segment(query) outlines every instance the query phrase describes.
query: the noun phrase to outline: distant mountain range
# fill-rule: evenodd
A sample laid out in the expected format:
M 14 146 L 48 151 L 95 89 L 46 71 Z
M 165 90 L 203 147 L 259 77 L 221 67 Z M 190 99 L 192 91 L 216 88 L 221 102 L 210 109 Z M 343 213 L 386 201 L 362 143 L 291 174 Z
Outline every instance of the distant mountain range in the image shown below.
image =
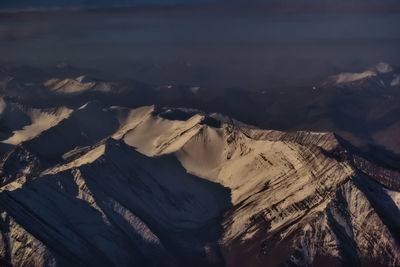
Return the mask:
M 304 86 L 268 88 L 261 90 L 253 90 L 234 88 L 211 88 L 171 83 L 156 85 L 145 84 L 134 80 L 120 80 L 106 79 L 104 74 L 88 70 L 80 70 L 61 63 L 58 67 L 44 70 L 30 67 L 4 68 L 0 73 L 0 92 L 7 101 L 16 102 L 36 108 L 57 108 L 61 106 L 76 108 L 92 100 L 98 100 L 107 105 L 123 106 L 133 108 L 145 105 L 152 105 L 174 107 L 185 107 L 224 114 L 260 128 L 288 131 L 304 130 L 309 131 L 335 132 L 353 144 L 365 150 L 369 150 L 371 145 L 384 147 L 396 153 L 400 153 L 400 140 L 394 137 L 400 135 L 400 97 L 399 70 L 383 62 L 366 70 L 361 70 L 356 73 L 344 72 Z M 9 136 L 15 128 L 11 128 L 8 133 Z

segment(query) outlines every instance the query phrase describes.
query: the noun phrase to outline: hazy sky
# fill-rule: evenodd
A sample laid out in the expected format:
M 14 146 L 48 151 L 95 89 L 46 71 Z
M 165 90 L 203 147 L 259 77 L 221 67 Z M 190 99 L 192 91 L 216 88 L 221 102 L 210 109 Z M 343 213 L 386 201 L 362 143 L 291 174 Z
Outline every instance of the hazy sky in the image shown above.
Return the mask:
M 36 8 L 43 7 L 94 7 L 98 6 L 107 7 L 115 6 L 150 5 L 168 5 L 183 4 L 187 5 L 196 4 L 194 5 L 211 4 L 234 5 L 236 4 L 245 5 L 271 5 L 291 8 L 295 7 L 318 8 L 328 9 L 332 8 L 334 9 L 344 7 L 354 9 L 365 9 L 365 8 L 376 11 L 378 9 L 393 10 L 394 5 L 398 11 L 399 4 L 399 0 L 0 0 L 0 8 L 27 8 L 32 7 Z
M 147 4 L 145 5 L 154 4 L 165 4 L 169 5 L 172 4 L 205 3 L 220 2 L 224 2 L 227 0 L 2 0 L 0 3 L 0 7 L 7 8 L 15 8 L 38 7 L 61 7 L 84 6 L 107 6 L 130 5 L 134 5 L 141 4 L 139 5 Z
M 360 71 L 381 61 L 397 66 L 400 61 L 400 12 L 319 12 L 311 10 L 298 10 L 294 12 L 273 12 L 268 9 L 228 7 L 224 6 L 215 7 L 203 6 L 162 7 L 84 10 L 58 10 L 0 13 L 0 64 L 12 65 L 25 64 L 40 66 L 54 65 L 63 62 L 79 67 L 100 69 L 121 77 L 127 77 L 149 82 L 161 83 L 174 82 L 205 86 L 218 86 L 263 87 L 287 84 L 294 84 L 321 79 L 340 71 Z

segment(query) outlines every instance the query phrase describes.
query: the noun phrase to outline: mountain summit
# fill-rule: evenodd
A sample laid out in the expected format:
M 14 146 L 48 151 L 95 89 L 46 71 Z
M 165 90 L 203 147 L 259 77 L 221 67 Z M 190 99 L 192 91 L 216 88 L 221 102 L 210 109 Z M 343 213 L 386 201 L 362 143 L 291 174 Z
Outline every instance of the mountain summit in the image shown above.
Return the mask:
M 135 109 L 103 105 L 99 102 L 91 102 L 65 113 L 58 111 L 45 111 L 58 118 L 32 136 L 7 144 L 1 160 L 2 169 L 0 188 L 0 256 L 2 265 L 25 266 L 186 266 L 318 266 L 326 264 L 399 266 L 400 262 L 399 244 L 400 172 L 398 161 L 384 161 L 383 155 L 363 153 L 333 133 L 305 132 L 285 132 L 259 129 L 217 114 L 209 114 L 191 109 L 160 109 L 150 105 Z M 16 129 L 13 136 L 21 134 L 21 130 Z

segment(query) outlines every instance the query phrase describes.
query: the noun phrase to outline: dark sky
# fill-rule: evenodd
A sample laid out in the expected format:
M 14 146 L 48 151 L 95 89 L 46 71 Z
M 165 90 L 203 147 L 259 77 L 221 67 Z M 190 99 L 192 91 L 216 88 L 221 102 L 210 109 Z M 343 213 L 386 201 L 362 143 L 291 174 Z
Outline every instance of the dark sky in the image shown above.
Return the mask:
M 339 71 L 361 71 L 381 61 L 397 66 L 400 61 L 400 13 L 341 13 L 324 14 L 319 12 L 279 13 L 271 13 L 250 9 L 221 9 L 194 7 L 166 8 L 159 7 L 145 9 L 125 8 L 121 10 L 86 10 L 18 12 L 0 15 L 0 59 L 7 65 L 27 64 L 36 66 L 53 65 L 64 62 L 77 67 L 100 69 L 119 75 L 149 82 L 166 82 L 173 81 L 195 85 L 263 87 L 267 85 L 304 82 L 326 77 Z
M 192 5 L 211 4 L 234 5 L 270 5 L 288 8 L 295 7 L 297 8 L 302 7 L 309 9 L 317 8 L 318 9 L 344 9 L 348 8 L 353 9 L 362 9 L 379 10 L 381 9 L 393 11 L 394 5 L 396 10 L 398 10 L 399 2 L 398 0 L 0 0 L 0 8 L 43 8 L 66 7 L 108 7 L 115 6 L 158 5 L 173 5 L 177 4 Z
M 221 2 L 216 6 L 209 3 L 202 5 L 209 0 L 192 0 L 189 5 L 167 7 L 158 5 L 142 8 L 126 8 L 118 9 L 108 8 L 92 10 L 80 9 L 35 10 L 25 11 L 16 10 L 0 12 L 0 65 L 10 66 L 25 64 L 35 66 L 54 66 L 62 62 L 78 67 L 103 70 L 112 74 L 148 82 L 162 83 L 173 82 L 204 86 L 231 87 L 260 87 L 300 83 L 318 80 L 341 71 L 360 71 L 382 61 L 398 67 L 400 60 L 400 12 L 388 4 L 392 0 L 345 0 L 296 0 L 296 4 L 290 0 L 279 0 L 279 8 L 251 6 L 248 1 L 240 6 L 233 5 L 241 0 Z M 116 0 L 110 1 L 68 0 L 0 0 L 0 7 L 8 8 L 44 7 L 65 6 L 91 6 L 95 3 L 111 4 L 152 3 L 175 3 L 184 0 Z M 325 7 L 334 8 L 343 12 L 321 12 Z M 361 1 L 364 5 L 354 5 Z M 269 3 L 275 0 L 258 2 Z M 320 3 L 335 3 L 325 5 Z
M 136 5 L 163 4 L 161 5 L 170 4 L 181 4 L 218 2 L 222 2 L 224 0 L 2 0 L 0 3 L 0 8 L 16 8 L 39 7 L 71 7 L 104 6 L 108 6 L 131 5 Z

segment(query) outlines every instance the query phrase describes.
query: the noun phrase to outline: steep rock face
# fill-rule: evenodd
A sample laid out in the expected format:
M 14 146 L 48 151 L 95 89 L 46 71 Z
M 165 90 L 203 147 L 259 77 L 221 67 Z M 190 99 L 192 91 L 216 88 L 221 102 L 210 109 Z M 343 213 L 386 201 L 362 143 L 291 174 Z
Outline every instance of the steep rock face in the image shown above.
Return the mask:
M 267 220 L 265 214 L 254 218 L 249 228 L 259 227 L 258 231 L 249 238 L 242 240 L 237 239 L 229 243 L 224 252 L 230 266 L 316 266 L 326 265 L 331 266 L 398 266 L 400 258 L 398 232 L 399 226 L 397 218 L 398 208 L 382 187 L 367 177 L 354 177 L 339 187 L 332 197 L 326 199 L 327 203 L 323 208 L 307 208 L 308 203 L 303 202 L 304 216 L 297 220 L 290 222 L 277 231 L 273 230 Z M 232 215 L 227 218 L 235 217 Z
M 78 159 L 82 164 L 76 163 L 66 167 L 57 166 L 45 171 L 42 175 L 25 184 L 20 188 L 4 191 L 0 196 L 0 205 L 5 213 L 43 243 L 40 248 L 54 254 L 55 263 L 61 265 L 86 265 L 109 266 L 154 265 L 201 261 L 206 246 L 214 241 L 215 232 L 219 231 L 217 222 L 221 212 L 230 206 L 229 192 L 221 186 L 194 177 L 186 173 L 176 160 L 170 157 L 165 157 L 153 160 L 145 157 L 123 144 L 109 139 L 96 158 L 86 154 Z M 19 257 L 10 250 L 5 258 Z M 21 253 L 26 254 L 30 252 L 21 248 Z M 177 257 L 181 254 L 186 256 Z
M 0 200 L 1 225 L 0 256 L 3 262 L 18 266 L 84 266 L 179 265 L 275 266 L 279 265 L 318 266 L 326 264 L 361 266 L 396 266 L 400 264 L 400 222 L 398 216 L 400 204 L 398 168 L 393 164 L 386 166 L 346 144 L 334 133 L 298 132 L 284 132 L 258 129 L 217 114 L 207 114 L 194 110 L 174 109 L 159 110 L 152 106 L 133 109 L 104 106 L 97 102 L 91 102 L 74 111 L 55 125 L 3 155 Z
M 0 162 L 1 166 L 0 183 L 1 186 L 4 186 L 13 181 L 19 178 L 24 178 L 22 179 L 30 178 L 36 176 L 39 172 L 41 168 L 41 162 L 39 158 L 34 154 L 27 149 L 23 145 L 19 145 L 14 148 L 10 151 L 4 155 Z
M 56 262 L 54 257 L 50 251 L 46 248 L 42 242 L 37 239 L 24 228 L 15 221 L 6 211 L 2 210 L 1 212 L 0 225 L 0 266 L 55 266 Z
M 301 265 L 314 263 L 320 261 L 325 257 L 338 256 L 342 264 L 357 266 L 375 265 L 384 266 L 398 266 L 400 262 L 400 247 L 397 233 L 399 228 L 398 210 L 386 193 L 383 189 L 367 177 L 355 177 L 354 179 L 341 186 L 332 200 L 321 214 L 313 221 L 304 226 L 301 233 L 295 239 L 297 246 L 295 256 L 290 261 Z M 387 221 L 391 216 L 395 221 Z
M 356 155 L 353 158 L 353 163 L 357 169 L 370 176 L 388 188 L 393 190 L 400 191 L 400 169 L 385 168 Z

